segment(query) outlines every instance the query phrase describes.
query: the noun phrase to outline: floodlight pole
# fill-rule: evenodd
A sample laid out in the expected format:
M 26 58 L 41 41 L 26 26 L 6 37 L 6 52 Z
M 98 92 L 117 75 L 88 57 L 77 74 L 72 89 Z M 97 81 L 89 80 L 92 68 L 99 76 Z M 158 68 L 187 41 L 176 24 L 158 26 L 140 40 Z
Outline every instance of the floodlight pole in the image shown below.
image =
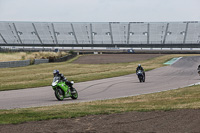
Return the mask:
M 17 30 L 17 29 L 14 23 L 13 24 L 14 28 L 17 36 L 21 44 L 22 44 L 22 42 Z

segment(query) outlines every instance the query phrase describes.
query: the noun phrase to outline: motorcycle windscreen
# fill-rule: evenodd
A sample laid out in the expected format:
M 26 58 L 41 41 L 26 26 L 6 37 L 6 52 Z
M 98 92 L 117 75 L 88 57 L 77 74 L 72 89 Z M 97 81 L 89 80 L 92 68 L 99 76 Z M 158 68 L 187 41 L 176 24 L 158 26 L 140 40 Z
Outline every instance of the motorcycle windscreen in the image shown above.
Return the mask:
M 59 77 L 54 77 L 53 79 L 53 83 L 54 82 L 60 79 Z

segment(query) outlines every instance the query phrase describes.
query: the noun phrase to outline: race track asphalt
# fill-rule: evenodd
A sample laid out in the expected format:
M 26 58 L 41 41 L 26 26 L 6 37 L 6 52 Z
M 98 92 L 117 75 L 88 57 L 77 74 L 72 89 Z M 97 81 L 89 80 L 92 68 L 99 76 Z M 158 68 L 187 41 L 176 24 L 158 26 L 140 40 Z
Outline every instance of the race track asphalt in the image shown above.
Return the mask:
M 174 89 L 183 87 L 200 82 L 200 78 L 197 72 L 197 67 L 200 63 L 200 56 L 194 56 L 192 57 L 186 57 L 182 58 L 178 61 L 172 65 L 163 67 L 146 72 L 146 83 L 140 83 L 136 75 L 137 74 L 132 74 L 124 76 L 117 77 L 99 80 L 89 81 L 87 82 L 75 83 L 74 87 L 76 88 L 79 94 L 79 98 L 77 100 L 73 100 L 70 98 L 66 99 L 63 101 L 59 101 L 55 98 L 54 93 L 51 86 L 35 88 L 24 89 L 20 90 L 6 91 L 0 91 L 0 109 L 4 109 L 25 108 L 31 107 L 46 106 L 60 104 L 66 104 L 70 103 L 92 101 L 97 100 L 101 100 L 115 98 L 138 95 L 143 94 L 152 93 Z

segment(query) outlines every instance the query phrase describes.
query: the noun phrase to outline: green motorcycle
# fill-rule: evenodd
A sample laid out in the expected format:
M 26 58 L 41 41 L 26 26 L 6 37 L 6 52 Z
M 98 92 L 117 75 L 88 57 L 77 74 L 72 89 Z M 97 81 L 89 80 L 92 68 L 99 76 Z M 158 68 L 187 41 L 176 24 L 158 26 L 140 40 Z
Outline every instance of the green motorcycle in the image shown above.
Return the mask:
M 70 90 L 69 86 L 66 85 L 65 82 L 60 80 L 56 77 L 55 76 L 52 83 L 52 87 L 55 92 L 55 97 L 60 101 L 61 101 L 65 98 L 69 98 L 70 97 L 73 99 L 77 99 L 78 97 L 78 93 L 74 87 L 75 93 L 72 94 Z M 72 86 L 74 83 L 72 80 L 71 82 Z

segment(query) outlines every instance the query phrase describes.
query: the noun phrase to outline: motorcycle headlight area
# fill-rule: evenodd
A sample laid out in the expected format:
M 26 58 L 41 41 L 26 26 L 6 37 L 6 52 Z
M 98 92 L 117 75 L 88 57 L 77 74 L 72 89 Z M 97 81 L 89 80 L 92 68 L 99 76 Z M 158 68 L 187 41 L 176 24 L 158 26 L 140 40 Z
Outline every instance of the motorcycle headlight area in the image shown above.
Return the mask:
M 52 85 L 52 86 L 56 86 L 57 84 L 57 82 L 53 82 Z

